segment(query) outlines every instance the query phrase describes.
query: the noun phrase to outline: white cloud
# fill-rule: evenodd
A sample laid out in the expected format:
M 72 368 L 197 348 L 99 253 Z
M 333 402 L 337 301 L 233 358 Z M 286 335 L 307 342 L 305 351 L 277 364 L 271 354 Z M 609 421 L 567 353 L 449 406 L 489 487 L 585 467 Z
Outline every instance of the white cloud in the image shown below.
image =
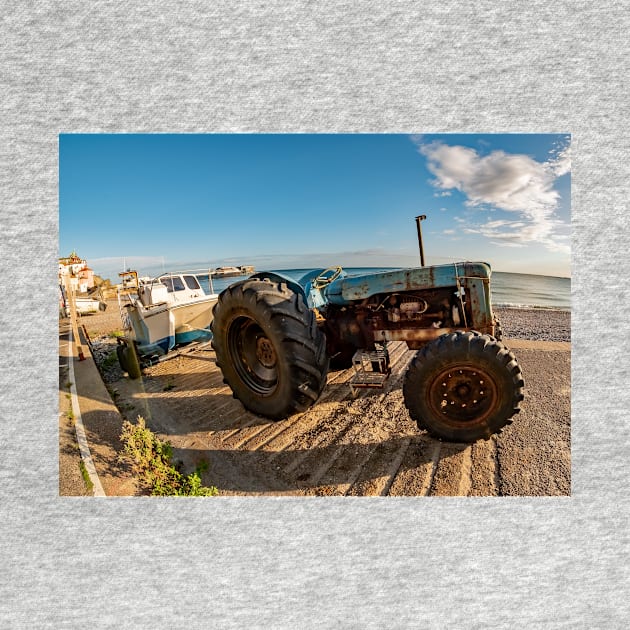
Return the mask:
M 500 210 L 517 215 L 519 220 L 489 220 L 479 225 L 471 225 L 466 232 L 480 234 L 506 246 L 516 246 L 531 242 L 543 243 L 548 249 L 568 251 L 568 244 L 558 243 L 557 232 L 562 225 L 555 217 L 560 195 L 554 188 L 555 179 L 571 171 L 569 147 L 563 147 L 556 150 L 547 162 L 539 162 L 526 155 L 494 151 L 486 155 L 481 155 L 471 148 L 460 146 L 449 146 L 439 142 L 418 145 L 420 153 L 426 157 L 428 168 L 435 178 L 431 183 L 437 188 L 447 192 L 458 190 L 466 196 L 465 205 L 476 210 Z
M 559 151 L 547 164 L 553 174 L 557 177 L 567 174 L 571 171 L 571 163 L 570 146 L 567 146 Z

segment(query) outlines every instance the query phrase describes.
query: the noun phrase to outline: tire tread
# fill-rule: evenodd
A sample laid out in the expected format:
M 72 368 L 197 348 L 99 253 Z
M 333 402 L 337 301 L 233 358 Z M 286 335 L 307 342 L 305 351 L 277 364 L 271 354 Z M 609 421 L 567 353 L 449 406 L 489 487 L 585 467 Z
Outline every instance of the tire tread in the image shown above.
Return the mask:
M 296 412 L 304 411 L 318 399 L 325 386 L 328 367 L 328 359 L 325 349 L 325 337 L 317 325 L 313 314 L 300 294 L 294 292 L 284 283 L 253 278 L 238 282 L 222 292 L 214 308 L 211 329 L 213 334 L 217 363 L 221 365 L 224 376 L 237 398 L 252 412 L 274 419 L 282 419 Z M 290 363 L 288 392 L 281 401 L 270 395 L 267 401 L 248 388 L 231 367 L 224 324 L 230 313 L 240 307 L 265 330 L 271 330 L 279 341 L 284 359 Z

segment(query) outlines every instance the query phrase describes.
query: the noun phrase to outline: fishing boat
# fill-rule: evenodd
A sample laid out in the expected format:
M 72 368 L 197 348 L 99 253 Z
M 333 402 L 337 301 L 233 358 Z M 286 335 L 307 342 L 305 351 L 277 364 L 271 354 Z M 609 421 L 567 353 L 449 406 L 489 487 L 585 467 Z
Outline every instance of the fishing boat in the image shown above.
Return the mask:
M 196 272 L 170 272 L 151 279 L 139 279 L 136 271 L 127 271 L 120 274 L 122 281 L 118 294 L 118 299 L 125 336 L 119 340 L 118 357 L 122 367 L 132 376 L 140 376 L 135 364 L 135 358 L 129 353 L 132 345 L 139 363 L 150 363 L 159 360 L 181 346 L 195 342 L 206 341 L 211 338 L 210 326 L 213 308 L 219 296 L 214 292 L 209 278 L 209 295 L 203 290 Z
M 78 295 L 74 294 L 74 304 L 77 314 L 81 315 L 85 315 L 97 313 L 101 311 L 105 311 L 107 307 L 107 303 L 97 297 L 85 295 Z M 59 288 L 59 307 L 60 317 L 71 317 L 71 306 L 70 299 L 64 286 L 60 283 Z
M 106 310 L 107 306 L 107 303 L 94 297 L 75 297 L 75 304 L 77 312 L 82 315 L 95 313 Z

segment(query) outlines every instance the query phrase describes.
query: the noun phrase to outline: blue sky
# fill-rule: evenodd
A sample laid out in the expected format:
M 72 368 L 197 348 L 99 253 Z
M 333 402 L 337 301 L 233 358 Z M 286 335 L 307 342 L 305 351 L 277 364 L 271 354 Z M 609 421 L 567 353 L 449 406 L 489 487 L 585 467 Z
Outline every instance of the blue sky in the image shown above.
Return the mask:
M 344 266 L 419 266 L 415 215 L 425 214 L 428 218 L 422 223 L 426 264 L 439 264 L 461 260 L 489 261 L 495 270 L 562 276 L 570 276 L 570 137 L 565 134 L 392 134 L 280 134 L 132 135 L 62 134 L 59 138 L 59 256 L 75 251 L 99 274 L 115 281 L 124 264 L 147 274 L 168 269 L 243 264 L 262 269 Z

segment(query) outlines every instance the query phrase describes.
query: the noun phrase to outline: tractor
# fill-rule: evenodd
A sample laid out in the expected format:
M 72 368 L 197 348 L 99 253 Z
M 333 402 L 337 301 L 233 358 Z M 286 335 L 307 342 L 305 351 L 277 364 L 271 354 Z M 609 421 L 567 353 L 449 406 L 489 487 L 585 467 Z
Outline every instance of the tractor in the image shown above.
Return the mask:
M 213 311 L 212 331 L 216 361 L 233 393 L 249 411 L 276 421 L 306 410 L 318 400 L 326 384 L 328 369 L 355 367 L 352 387 L 382 386 L 390 371 L 388 344 L 401 341 L 417 353 L 410 363 L 403 380 L 403 398 L 410 415 L 419 428 L 442 440 L 467 443 L 489 438 L 506 426 L 520 409 L 524 385 L 521 370 L 513 353 L 502 343 L 499 323 L 493 314 L 490 299 L 491 265 L 481 262 L 463 262 L 403 269 L 349 276 L 340 266 L 311 272 L 296 280 L 280 272 L 260 272 L 223 290 Z M 419 231 L 422 263 L 422 243 Z

